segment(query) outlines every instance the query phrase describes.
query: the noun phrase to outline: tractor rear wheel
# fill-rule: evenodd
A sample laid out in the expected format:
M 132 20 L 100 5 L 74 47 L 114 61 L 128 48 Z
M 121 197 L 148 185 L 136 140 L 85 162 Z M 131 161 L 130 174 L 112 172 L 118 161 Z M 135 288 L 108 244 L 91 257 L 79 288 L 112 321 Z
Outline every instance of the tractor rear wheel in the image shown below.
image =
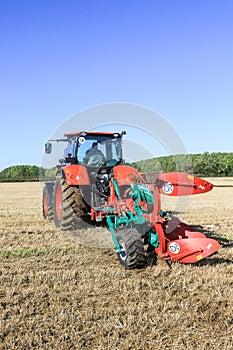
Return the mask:
M 59 176 L 56 181 L 55 185 L 54 194 L 54 222 L 57 227 L 60 227 L 61 230 L 72 230 L 76 228 L 77 221 L 82 221 L 83 209 L 84 204 L 83 202 L 82 195 L 80 189 L 76 186 L 72 186 L 68 185 L 64 179 Z
M 50 221 L 54 220 L 53 219 L 53 206 L 51 204 L 51 200 L 47 186 L 44 186 L 43 190 L 42 199 L 42 211 L 44 219 L 48 219 Z
M 141 268 L 145 266 L 147 262 L 147 259 L 146 254 L 144 250 L 144 245 L 141 239 L 139 232 L 135 229 L 121 229 L 123 230 L 119 230 L 116 234 L 117 239 L 121 249 L 121 253 L 118 253 L 118 258 L 121 264 L 127 269 Z

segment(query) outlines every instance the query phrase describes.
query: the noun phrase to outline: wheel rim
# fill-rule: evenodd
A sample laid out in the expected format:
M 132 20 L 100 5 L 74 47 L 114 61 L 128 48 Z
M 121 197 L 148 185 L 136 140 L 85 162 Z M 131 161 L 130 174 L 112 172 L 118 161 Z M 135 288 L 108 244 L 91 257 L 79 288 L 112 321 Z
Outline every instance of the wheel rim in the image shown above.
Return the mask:
M 43 199 L 43 208 L 44 216 L 47 217 L 48 213 L 48 202 L 46 194 L 44 194 Z
M 122 261 L 125 261 L 127 257 L 127 252 L 125 242 L 122 240 L 120 240 L 119 243 L 119 245 L 121 249 L 121 251 L 119 255 Z
M 56 194 L 56 215 L 58 220 L 60 221 L 62 217 L 62 193 L 60 185 L 57 189 Z

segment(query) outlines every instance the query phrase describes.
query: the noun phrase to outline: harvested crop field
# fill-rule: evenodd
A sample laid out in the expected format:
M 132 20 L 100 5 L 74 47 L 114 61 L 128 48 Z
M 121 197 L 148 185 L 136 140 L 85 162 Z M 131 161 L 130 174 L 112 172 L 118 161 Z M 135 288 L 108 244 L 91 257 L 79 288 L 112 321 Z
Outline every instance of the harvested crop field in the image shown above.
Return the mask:
M 96 350 L 119 349 L 123 350 L 158 349 L 233 350 L 233 292 L 233 178 L 230 179 L 211 179 L 216 186 L 211 192 L 196 196 L 192 196 L 184 212 L 180 214 L 185 222 L 197 226 L 209 236 L 218 240 L 222 244 L 218 254 L 192 265 L 173 263 L 170 269 L 161 264 L 150 266 L 142 270 L 125 271 L 119 264 L 107 230 L 99 227 L 68 234 L 60 233 L 52 223 L 43 220 L 41 213 L 41 196 L 39 183 L 0 184 L 0 310 L 0 349 L 81 349 Z M 177 208 L 173 198 L 169 198 L 165 203 L 166 209 Z

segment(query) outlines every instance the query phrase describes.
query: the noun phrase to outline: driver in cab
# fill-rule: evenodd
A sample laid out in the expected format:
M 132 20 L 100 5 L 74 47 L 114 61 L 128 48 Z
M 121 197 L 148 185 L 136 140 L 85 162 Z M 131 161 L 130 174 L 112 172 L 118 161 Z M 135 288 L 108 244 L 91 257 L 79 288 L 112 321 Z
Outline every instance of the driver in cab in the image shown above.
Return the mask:
M 104 164 L 106 160 L 103 154 L 98 148 L 98 144 L 97 142 L 93 142 L 92 144 L 92 148 L 87 151 L 85 156 L 83 159 L 83 163 L 87 166 L 100 166 Z

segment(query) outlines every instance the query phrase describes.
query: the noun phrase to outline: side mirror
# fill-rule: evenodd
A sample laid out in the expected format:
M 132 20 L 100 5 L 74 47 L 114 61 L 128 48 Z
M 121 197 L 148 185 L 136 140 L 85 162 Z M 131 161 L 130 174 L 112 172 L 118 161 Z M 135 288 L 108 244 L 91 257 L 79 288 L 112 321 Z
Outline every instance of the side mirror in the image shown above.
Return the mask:
M 45 144 L 45 154 L 50 154 L 52 151 L 52 143 L 48 142 Z

